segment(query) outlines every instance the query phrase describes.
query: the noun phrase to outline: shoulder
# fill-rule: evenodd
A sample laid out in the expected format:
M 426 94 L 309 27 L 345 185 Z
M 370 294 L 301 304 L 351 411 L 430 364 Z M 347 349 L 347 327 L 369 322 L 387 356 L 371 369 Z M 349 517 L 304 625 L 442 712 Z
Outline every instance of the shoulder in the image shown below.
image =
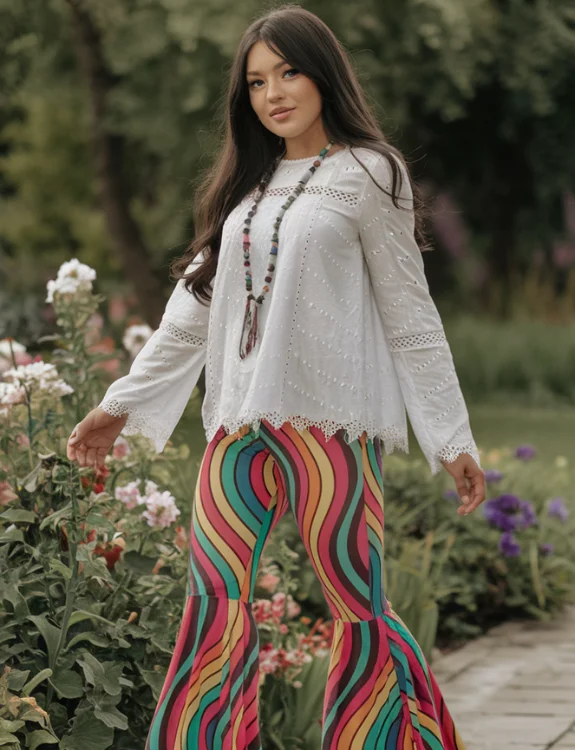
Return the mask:
M 349 157 L 351 161 L 357 163 L 355 156 L 374 176 L 379 181 L 382 179 L 388 182 L 392 179 L 394 170 L 393 163 L 402 174 L 402 176 L 407 176 L 407 170 L 403 157 L 396 154 L 391 150 L 389 154 L 385 154 L 373 148 L 359 147 L 351 147 Z
M 403 199 L 411 200 L 412 194 L 410 176 L 403 157 L 397 155 L 392 151 L 387 155 L 373 148 L 361 147 L 351 147 L 348 157 L 349 163 L 353 163 L 359 166 L 358 161 L 363 165 L 362 172 L 362 185 L 365 193 L 371 192 L 370 188 L 376 189 L 381 188 L 385 191 L 391 191 L 394 185 L 394 175 L 395 177 L 395 193 Z

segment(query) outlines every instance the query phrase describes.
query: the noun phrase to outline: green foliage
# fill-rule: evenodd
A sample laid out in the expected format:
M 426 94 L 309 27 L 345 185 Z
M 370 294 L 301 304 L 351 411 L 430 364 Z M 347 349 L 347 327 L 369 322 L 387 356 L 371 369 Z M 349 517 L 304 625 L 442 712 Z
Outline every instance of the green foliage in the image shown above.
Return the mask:
M 438 0 L 414 0 L 393 4 L 362 0 L 356 5 L 313 3 L 305 6 L 325 19 L 349 49 L 389 136 L 413 159 L 423 157 L 426 165 L 415 165 L 416 177 L 453 192 L 473 235 L 474 250 L 491 268 L 493 294 L 506 277 L 497 306 L 504 306 L 514 290 L 508 278 L 508 267 L 522 269 L 535 250 L 567 235 L 560 200 L 575 185 L 572 82 L 575 71 L 575 33 L 570 0 L 545 3 Z M 192 183 L 217 146 L 214 120 L 221 105 L 226 73 L 242 31 L 264 7 L 255 3 L 184 3 L 171 0 L 87 0 L 81 4 L 101 38 L 103 61 L 111 82 L 97 128 L 114 137 L 126 196 L 155 268 L 164 263 L 190 239 Z M 122 268 L 104 224 L 100 191 L 104 176 L 92 161 L 95 128 L 91 86 L 76 57 L 77 31 L 69 2 L 42 3 L 1 1 L 0 6 L 0 89 L 2 93 L 0 187 L 2 197 L 0 242 L 9 249 L 0 272 L 9 279 L 18 301 L 22 292 L 40 289 L 42 268 L 35 261 L 41 253 L 44 264 L 53 267 L 76 252 L 107 276 Z
M 0 744 L 13 749 L 54 743 L 67 750 L 141 747 L 166 675 L 187 594 L 188 558 L 184 530 L 145 524 L 137 504 L 122 502 L 118 493 L 129 479 L 148 492 L 148 482 L 179 484 L 177 465 L 190 462 L 187 448 L 168 445 L 160 457 L 146 439 L 136 435 L 114 448 L 103 469 L 80 468 L 64 457 L 66 440 L 74 425 L 99 399 L 103 373 L 100 366 L 116 354 L 95 354 L 88 345 L 95 337 L 88 324 L 103 298 L 92 293 L 80 276 L 86 269 L 69 270 L 78 283 L 77 291 L 53 292 L 59 333 L 51 339 L 58 380 L 50 380 L 48 364 L 41 362 L 46 382 L 39 375 L 26 381 L 26 364 L 19 369 L 24 395 L 2 408 L 0 483 L 0 662 L 8 667 L 0 682 Z M 256 600 L 262 649 L 269 648 L 268 670 L 260 675 L 265 688 L 263 715 L 275 718 L 263 722 L 262 732 L 270 737 L 295 721 L 285 705 L 298 706 L 300 688 L 305 691 L 308 713 L 301 712 L 297 725 L 302 737 L 315 730 L 324 686 L 315 680 L 319 667 L 306 668 L 315 653 L 324 662 L 329 630 L 317 623 L 318 635 L 313 636 L 306 621 L 295 619 L 300 609 L 291 598 L 297 562 L 286 545 L 278 546 L 275 566 L 285 594 L 275 595 L 273 608 L 268 600 Z M 189 498 L 189 483 L 182 482 L 182 497 Z
M 527 407 L 559 405 L 575 406 L 575 384 L 572 376 L 575 371 L 575 327 L 567 324 L 554 324 L 533 320 L 518 320 L 505 322 L 460 315 L 445 321 L 446 334 L 449 340 L 462 389 L 471 402 L 480 403 L 495 399 L 513 401 Z

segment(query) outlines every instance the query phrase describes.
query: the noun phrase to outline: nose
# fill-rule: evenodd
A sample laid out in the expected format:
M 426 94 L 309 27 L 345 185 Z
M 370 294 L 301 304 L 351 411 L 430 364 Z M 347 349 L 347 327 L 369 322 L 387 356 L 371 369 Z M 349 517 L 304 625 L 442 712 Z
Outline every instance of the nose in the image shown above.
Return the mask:
M 267 97 L 268 102 L 270 105 L 277 104 L 281 103 L 281 97 L 282 99 L 281 90 L 281 85 L 278 81 L 277 83 L 272 81 L 268 84 Z M 280 102 L 277 101 L 279 96 Z

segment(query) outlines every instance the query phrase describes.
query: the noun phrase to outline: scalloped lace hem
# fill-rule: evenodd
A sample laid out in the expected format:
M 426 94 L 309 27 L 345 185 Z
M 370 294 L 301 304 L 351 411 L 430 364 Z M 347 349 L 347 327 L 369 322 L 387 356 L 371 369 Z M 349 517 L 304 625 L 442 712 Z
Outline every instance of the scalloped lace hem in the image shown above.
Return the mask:
M 347 443 L 353 442 L 365 431 L 369 440 L 380 437 L 387 455 L 397 449 L 409 453 L 407 430 L 395 426 L 380 428 L 373 423 L 366 423 L 355 420 L 339 421 L 329 419 L 315 420 L 303 416 L 283 415 L 276 412 L 255 412 L 251 411 L 235 417 L 218 418 L 214 417 L 210 418 L 206 427 L 206 438 L 209 444 L 222 425 L 227 434 L 232 434 L 238 432 L 242 426 L 249 425 L 254 432 L 258 431 L 262 419 L 266 419 L 275 429 L 279 429 L 284 423 L 288 422 L 296 429 L 301 430 L 314 426 L 319 427 L 328 441 L 338 430 L 342 429 L 346 431 L 344 437 Z

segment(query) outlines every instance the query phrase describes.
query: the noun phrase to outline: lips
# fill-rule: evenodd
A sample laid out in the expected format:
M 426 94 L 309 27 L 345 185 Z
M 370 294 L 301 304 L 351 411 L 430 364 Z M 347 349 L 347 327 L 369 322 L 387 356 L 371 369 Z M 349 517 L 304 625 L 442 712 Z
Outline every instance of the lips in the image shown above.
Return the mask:
M 271 115 L 272 118 L 277 121 L 281 121 L 290 117 L 293 110 L 293 108 L 291 108 Z
M 281 109 L 275 110 L 270 113 L 271 115 L 272 116 L 273 116 L 287 112 L 292 110 L 294 108 L 283 108 Z

